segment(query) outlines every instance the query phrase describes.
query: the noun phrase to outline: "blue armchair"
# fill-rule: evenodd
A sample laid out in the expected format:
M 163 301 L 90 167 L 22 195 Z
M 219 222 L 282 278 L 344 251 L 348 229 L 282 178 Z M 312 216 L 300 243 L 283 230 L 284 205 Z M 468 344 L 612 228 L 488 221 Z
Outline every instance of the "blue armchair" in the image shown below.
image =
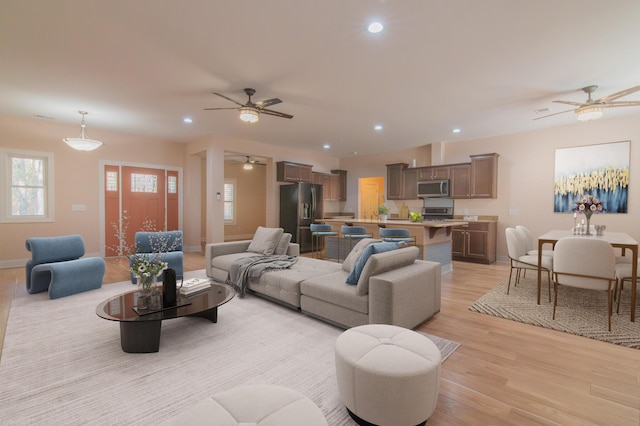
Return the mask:
M 136 232 L 135 237 L 135 244 L 136 254 L 145 255 L 145 254 L 158 253 L 161 260 L 168 263 L 168 268 L 174 269 L 176 273 L 176 279 L 183 279 L 183 232 L 179 230 L 177 231 L 145 232 Z M 137 284 L 137 279 L 134 274 L 130 272 L 131 280 L 133 284 Z M 130 267 L 133 263 L 134 255 L 130 259 Z M 158 282 L 162 280 L 162 274 L 157 277 Z
M 27 291 L 31 294 L 48 291 L 50 299 L 54 299 L 90 290 L 101 288 L 106 268 L 105 260 L 101 258 L 81 258 L 85 253 L 84 241 L 80 235 L 70 235 L 57 237 L 39 237 L 27 239 L 25 243 L 27 250 L 31 252 L 32 258 L 28 260 L 25 267 Z

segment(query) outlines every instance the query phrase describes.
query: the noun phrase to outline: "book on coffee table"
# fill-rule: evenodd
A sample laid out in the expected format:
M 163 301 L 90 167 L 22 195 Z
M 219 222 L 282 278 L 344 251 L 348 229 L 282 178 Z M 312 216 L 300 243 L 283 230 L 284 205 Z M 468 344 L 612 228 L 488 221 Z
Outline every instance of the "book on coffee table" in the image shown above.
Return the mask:
M 200 279 L 194 278 L 196 279 L 190 279 L 183 282 L 179 289 L 180 290 L 180 294 L 187 295 L 211 288 L 211 279 Z

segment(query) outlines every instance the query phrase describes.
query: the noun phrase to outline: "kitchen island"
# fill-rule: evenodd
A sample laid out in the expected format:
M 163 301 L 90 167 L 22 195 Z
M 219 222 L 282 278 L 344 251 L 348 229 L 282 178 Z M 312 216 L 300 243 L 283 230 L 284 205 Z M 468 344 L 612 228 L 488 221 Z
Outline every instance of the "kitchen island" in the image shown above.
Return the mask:
M 385 222 L 380 222 L 363 219 L 353 219 L 338 218 L 320 220 L 316 222 L 329 224 L 333 226 L 334 230 L 339 231 L 342 225 L 355 226 L 363 226 L 375 238 L 379 238 L 379 227 L 394 228 L 403 228 L 408 229 L 412 237 L 415 237 L 416 245 L 421 251 L 421 259 L 442 263 L 442 273 L 450 272 L 452 268 L 452 227 L 467 225 L 467 221 L 451 219 L 432 221 L 413 222 L 409 220 L 389 220 Z M 338 248 L 340 260 L 344 260 L 349 250 L 349 242 L 342 239 L 340 236 L 326 239 L 326 257 L 338 259 Z

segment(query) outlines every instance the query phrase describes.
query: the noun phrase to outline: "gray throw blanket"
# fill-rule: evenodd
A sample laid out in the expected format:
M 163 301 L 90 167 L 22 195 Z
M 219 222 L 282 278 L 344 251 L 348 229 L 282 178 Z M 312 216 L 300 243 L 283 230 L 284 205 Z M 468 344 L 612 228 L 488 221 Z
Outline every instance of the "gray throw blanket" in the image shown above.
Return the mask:
M 245 295 L 247 286 L 251 283 L 256 283 L 264 272 L 271 270 L 277 270 L 290 268 L 293 264 L 297 262 L 297 257 L 285 255 L 258 255 L 236 260 L 231 264 L 226 282 L 234 288 L 241 298 Z

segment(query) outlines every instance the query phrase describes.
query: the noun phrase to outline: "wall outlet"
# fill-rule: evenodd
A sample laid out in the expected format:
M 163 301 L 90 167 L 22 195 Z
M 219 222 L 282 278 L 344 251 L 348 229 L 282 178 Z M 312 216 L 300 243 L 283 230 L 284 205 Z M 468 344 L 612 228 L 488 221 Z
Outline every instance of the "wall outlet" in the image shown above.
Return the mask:
M 86 205 L 82 204 L 73 204 L 72 207 L 72 211 L 86 211 Z
M 518 216 L 519 214 L 519 213 L 518 209 L 509 209 L 509 215 L 512 216 Z

